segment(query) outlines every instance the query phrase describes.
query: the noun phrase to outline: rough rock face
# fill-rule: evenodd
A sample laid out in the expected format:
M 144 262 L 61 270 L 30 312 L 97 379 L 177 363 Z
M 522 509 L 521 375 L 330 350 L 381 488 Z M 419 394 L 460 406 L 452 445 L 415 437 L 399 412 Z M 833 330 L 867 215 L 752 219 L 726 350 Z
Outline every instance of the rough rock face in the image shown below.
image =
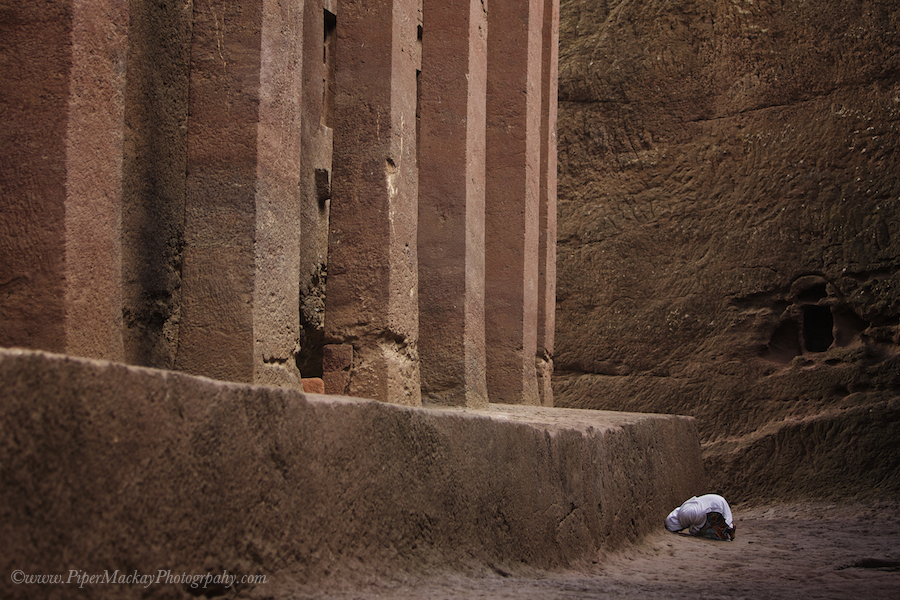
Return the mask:
M 898 494 L 900 486 L 900 131 L 900 5 L 890 0 L 861 0 L 853 3 L 793 0 L 562 0 L 560 38 L 558 315 L 554 395 L 558 406 L 683 413 L 697 416 L 714 487 L 736 499 Z
M 0 404 L 0 540 L 1 597 L 15 599 L 75 597 L 46 591 L 49 586 L 19 585 L 9 576 L 16 568 L 28 574 L 83 572 L 103 576 L 105 571 L 154 576 L 162 569 L 179 574 L 264 574 L 267 585 L 200 589 L 166 583 L 143 586 L 91 585 L 90 598 L 322 598 L 300 588 L 370 581 L 379 574 L 413 573 L 412 579 L 447 571 L 486 572 L 492 577 L 582 564 L 658 528 L 668 511 L 703 480 L 694 419 L 497 405 L 485 410 L 416 410 L 374 401 L 305 394 L 293 389 L 225 383 L 178 373 L 20 350 L 0 349 L 0 387 L 6 394 Z

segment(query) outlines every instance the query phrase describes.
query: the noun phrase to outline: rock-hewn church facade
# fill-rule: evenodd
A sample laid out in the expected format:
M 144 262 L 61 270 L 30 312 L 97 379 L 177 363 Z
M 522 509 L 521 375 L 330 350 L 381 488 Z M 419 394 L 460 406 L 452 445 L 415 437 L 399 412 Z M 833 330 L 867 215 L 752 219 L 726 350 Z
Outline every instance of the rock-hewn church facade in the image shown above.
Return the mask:
M 148 2 L 63 0 L 17 6 L 3 26 L 4 86 L 2 267 L 0 345 L 25 347 L 175 370 L 230 381 L 300 387 L 303 378 L 322 377 L 326 391 L 400 403 L 481 406 L 494 402 L 550 405 L 554 320 L 558 0 L 345 0 Z

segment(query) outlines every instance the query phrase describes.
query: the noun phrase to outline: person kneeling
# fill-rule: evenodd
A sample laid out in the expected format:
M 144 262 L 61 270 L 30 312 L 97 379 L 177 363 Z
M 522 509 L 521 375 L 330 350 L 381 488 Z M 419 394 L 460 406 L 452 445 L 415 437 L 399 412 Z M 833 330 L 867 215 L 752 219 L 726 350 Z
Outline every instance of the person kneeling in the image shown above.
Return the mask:
M 698 497 L 692 497 L 670 513 L 666 519 L 665 524 L 667 531 L 677 532 L 687 528 L 690 535 L 714 540 L 731 541 L 735 539 L 735 529 L 732 513 L 727 502 L 722 496 L 714 494 L 708 494 Z

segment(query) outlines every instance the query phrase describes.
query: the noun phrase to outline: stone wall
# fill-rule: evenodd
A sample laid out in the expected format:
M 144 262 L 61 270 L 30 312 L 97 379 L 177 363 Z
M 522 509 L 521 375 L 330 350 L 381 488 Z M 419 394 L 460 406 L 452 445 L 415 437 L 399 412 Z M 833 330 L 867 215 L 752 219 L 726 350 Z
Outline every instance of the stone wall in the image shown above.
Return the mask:
M 0 429 L 10 433 L 0 440 L 0 531 L 2 539 L 0 594 L 5 598 L 72 597 L 78 585 L 13 585 L 10 576 L 16 568 L 30 574 L 68 574 L 71 569 L 103 576 L 104 570 L 155 575 L 159 572 L 264 575 L 267 583 L 226 592 L 243 597 L 307 597 L 310 590 L 382 578 L 465 571 L 493 577 L 595 562 L 603 553 L 661 527 L 666 514 L 703 484 L 697 430 L 691 418 L 497 405 L 487 410 L 407 408 L 369 400 L 309 395 L 290 389 L 219 382 L 183 374 L 29 351 L 0 349 Z M 85 585 L 94 598 L 185 598 L 226 594 L 221 586 L 198 589 L 166 583 L 151 585 Z
M 900 417 L 900 121 L 900 10 L 893 1 L 871 0 L 850 3 L 755 0 L 561 2 L 558 292 L 555 393 L 559 405 L 693 414 L 697 417 L 715 487 L 737 498 L 897 493 L 900 488 L 898 438 Z

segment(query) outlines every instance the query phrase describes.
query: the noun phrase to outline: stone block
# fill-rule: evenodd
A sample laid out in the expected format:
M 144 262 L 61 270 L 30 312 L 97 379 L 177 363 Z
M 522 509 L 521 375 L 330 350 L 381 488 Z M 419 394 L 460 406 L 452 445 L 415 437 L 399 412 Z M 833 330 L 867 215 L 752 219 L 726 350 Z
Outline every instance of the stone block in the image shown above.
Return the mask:
M 501 405 L 482 410 L 413 408 L 348 397 L 314 396 L 291 389 L 220 382 L 184 374 L 28 351 L 0 349 L 0 429 L 6 433 L 0 448 L 0 503 L 6 515 L 0 522 L 0 569 L 5 573 L 68 573 L 71 568 L 102 575 L 103 569 L 155 574 L 159 568 L 187 574 L 214 572 L 267 575 L 265 585 L 241 588 L 241 596 L 305 596 L 304 588 L 331 578 L 372 576 L 404 569 L 422 574 L 457 569 L 531 573 L 536 569 L 574 567 L 662 527 L 666 513 L 685 499 L 705 489 L 695 422 L 686 417 Z M 100 600 L 146 595 L 144 588 L 96 585 L 90 593 Z M 14 586 L 7 575 L 0 583 L 2 597 L 45 597 L 46 587 Z M 185 595 L 184 589 L 162 583 L 151 588 L 154 596 Z
M 347 395 L 353 364 L 353 346 L 349 344 L 328 344 L 323 347 L 323 380 L 325 393 L 343 395 Z
M 333 372 L 323 372 L 323 378 L 324 393 L 335 395 L 347 395 L 350 379 L 350 371 L 337 371 Z
M 302 378 L 302 388 L 305 393 L 325 394 L 326 390 L 324 382 L 322 378 Z

